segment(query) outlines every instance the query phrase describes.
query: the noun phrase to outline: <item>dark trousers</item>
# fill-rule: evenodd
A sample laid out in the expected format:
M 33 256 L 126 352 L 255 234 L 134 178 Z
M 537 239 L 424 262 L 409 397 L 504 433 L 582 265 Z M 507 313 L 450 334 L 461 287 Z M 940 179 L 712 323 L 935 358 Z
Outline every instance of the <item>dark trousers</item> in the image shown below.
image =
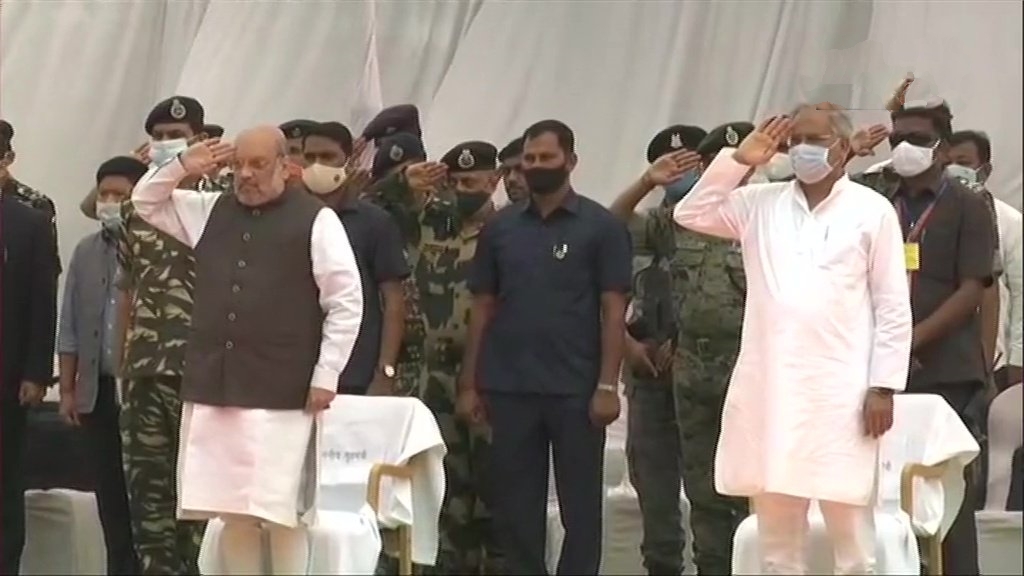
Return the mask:
M 683 471 L 683 457 L 681 449 L 681 431 L 677 417 L 677 405 L 672 382 L 639 379 L 627 389 L 628 405 L 628 433 L 626 446 L 630 479 L 637 492 L 643 525 L 641 551 L 645 568 L 650 575 L 679 575 L 683 569 L 684 534 L 681 507 L 681 495 Z
M 943 553 L 944 575 L 975 576 L 979 574 L 977 539 L 975 517 L 977 492 L 975 484 L 975 476 L 970 468 L 964 470 L 966 484 L 963 503 L 943 543 Z M 925 387 L 914 387 L 908 392 L 935 394 L 943 397 L 961 418 L 965 425 L 972 431 L 976 430 L 975 414 L 971 413 L 970 407 L 982 385 L 980 382 L 964 382 L 939 384 Z
M 89 458 L 93 465 L 98 511 L 104 535 L 107 555 L 107 573 L 111 575 L 126 575 L 139 573 L 132 537 L 130 510 L 127 495 L 122 456 L 119 421 L 120 410 L 116 398 L 116 383 L 113 377 L 100 376 L 95 407 L 91 413 L 79 415 Z
M 491 462 L 495 508 L 493 514 L 500 545 L 504 553 L 507 575 L 540 575 L 548 573 L 545 562 L 547 501 L 549 481 L 549 449 L 553 453 L 555 480 L 561 518 L 565 533 L 557 570 L 558 575 L 596 576 L 600 567 L 602 530 L 603 468 L 605 430 L 592 425 L 589 418 L 589 397 L 488 393 L 486 399 L 492 433 Z
M 25 542 L 24 464 L 23 460 L 26 424 L 26 410 L 18 404 L 17 394 L 5 390 L 0 403 L 0 471 L 0 487 L 2 491 L 0 535 L 0 574 L 13 576 L 19 574 L 21 557 Z

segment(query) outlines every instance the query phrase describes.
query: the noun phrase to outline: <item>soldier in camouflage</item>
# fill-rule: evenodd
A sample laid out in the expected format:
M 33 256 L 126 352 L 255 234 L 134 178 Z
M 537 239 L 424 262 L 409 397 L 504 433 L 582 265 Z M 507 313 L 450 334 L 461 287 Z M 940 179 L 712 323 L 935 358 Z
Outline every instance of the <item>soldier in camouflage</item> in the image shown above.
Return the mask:
M 198 574 L 197 558 L 205 524 L 197 522 L 181 522 L 176 519 L 176 470 L 180 413 L 179 393 L 192 308 L 192 296 L 195 283 L 194 261 L 190 248 L 153 228 L 138 217 L 130 201 L 122 204 L 117 256 L 121 267 L 120 288 L 125 291 L 129 309 L 123 315 L 127 328 L 121 377 L 123 378 L 122 439 L 126 477 L 136 547 L 143 574 Z M 203 108 L 195 99 L 177 96 L 156 104 L 144 125 L 151 138 L 147 155 L 151 164 L 160 165 L 171 160 L 202 132 Z M 184 185 L 200 186 L 197 180 Z
M 464 142 L 445 154 L 440 163 L 421 163 L 410 166 L 398 174 L 390 186 L 381 189 L 381 201 L 401 219 L 415 217 L 418 229 L 410 232 L 413 276 L 424 328 L 423 373 L 420 396 L 437 420 L 448 449 L 445 461 L 447 489 L 440 520 L 440 551 L 438 561 L 431 574 L 501 574 L 501 558 L 493 537 L 485 489 L 489 484 L 484 476 L 489 444 L 489 430 L 470 427 L 456 416 L 457 389 L 456 383 L 465 346 L 472 298 L 466 285 L 469 266 L 475 251 L 477 237 L 485 219 L 493 212 L 491 198 L 498 181 L 496 147 L 484 142 Z M 390 153 L 387 140 L 383 140 L 382 153 Z
M 643 520 L 643 539 L 641 547 L 645 567 L 650 575 L 679 574 L 683 571 L 684 532 L 680 504 L 682 473 L 684 454 L 681 445 L 681 429 L 686 415 L 678 411 L 677 368 L 674 362 L 678 341 L 679 311 L 671 265 L 676 252 L 677 232 L 671 216 L 672 206 L 696 183 L 700 157 L 693 151 L 706 133 L 696 126 L 674 125 L 658 133 L 648 146 L 647 159 L 651 165 L 641 178 L 613 202 L 610 211 L 629 225 L 633 246 L 633 296 L 627 317 L 626 366 L 623 371 L 628 412 L 627 452 L 630 478 L 637 492 Z M 656 187 L 662 187 L 665 193 L 662 203 L 642 213 L 635 212 L 636 205 Z
M 13 137 L 15 132 L 13 126 L 5 120 L 0 120 L 0 193 L 30 207 L 38 210 L 46 214 L 50 220 L 53 237 L 55 268 L 59 276 L 61 269 L 60 257 L 57 248 L 57 232 L 55 206 L 50 198 L 14 178 L 10 173 L 9 169 L 16 157 L 12 144 Z

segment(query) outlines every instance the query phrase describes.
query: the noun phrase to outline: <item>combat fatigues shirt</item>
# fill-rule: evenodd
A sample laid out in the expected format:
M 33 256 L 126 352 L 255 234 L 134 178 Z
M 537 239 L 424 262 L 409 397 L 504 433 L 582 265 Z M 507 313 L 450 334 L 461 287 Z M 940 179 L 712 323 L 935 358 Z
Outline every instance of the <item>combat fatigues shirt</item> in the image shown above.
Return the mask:
M 195 283 L 195 261 L 190 248 L 171 236 L 154 228 L 137 215 L 131 200 L 121 203 L 121 222 L 116 234 L 118 262 L 120 266 L 118 287 L 126 292 L 131 306 L 129 326 L 126 335 L 121 377 L 129 379 L 157 376 L 183 376 L 186 346 L 190 327 Z M 213 181 L 205 177 L 197 184 L 198 189 L 213 192 L 220 191 Z
M 52 200 L 43 194 L 10 176 L 0 187 L 0 192 L 9 196 L 24 205 L 44 212 L 50 219 L 55 251 L 54 256 L 56 264 L 55 269 L 58 275 L 62 272 L 59 252 L 57 248 L 57 231 L 55 206 Z

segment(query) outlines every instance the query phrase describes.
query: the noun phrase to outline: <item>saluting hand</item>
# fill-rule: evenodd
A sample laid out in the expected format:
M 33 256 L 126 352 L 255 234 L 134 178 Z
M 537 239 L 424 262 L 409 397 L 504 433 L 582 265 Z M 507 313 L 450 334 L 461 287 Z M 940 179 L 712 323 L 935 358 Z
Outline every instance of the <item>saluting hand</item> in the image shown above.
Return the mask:
M 409 165 L 405 171 L 405 178 L 410 188 L 416 191 L 423 192 L 429 191 L 439 184 L 447 173 L 447 168 L 444 164 L 437 162 L 423 162 Z
M 776 116 L 764 122 L 744 139 L 733 153 L 733 159 L 737 162 L 752 167 L 760 166 L 769 162 L 777 152 L 781 143 L 787 140 L 792 126 L 792 121 L 784 116 Z
M 851 137 L 851 146 L 854 154 L 862 157 L 874 155 L 874 149 L 889 136 L 890 132 L 888 128 L 882 124 L 875 124 L 866 129 L 862 129 L 855 132 Z
M 898 110 L 905 104 L 907 92 L 914 81 L 914 77 L 912 73 L 908 73 L 904 80 L 901 83 L 894 92 L 893 95 L 886 104 L 886 109 L 891 112 Z
M 152 161 L 149 155 L 150 147 L 150 143 L 147 141 L 142 144 L 135 149 L 130 153 L 131 156 L 148 165 Z
M 179 157 L 180 161 L 190 175 L 197 176 L 205 175 L 218 165 L 229 163 L 234 154 L 233 143 L 214 138 L 197 142 L 188 147 Z
M 660 156 L 647 170 L 646 175 L 647 181 L 653 186 L 664 186 L 679 179 L 685 173 L 699 166 L 701 159 L 697 153 L 689 150 L 680 150 Z

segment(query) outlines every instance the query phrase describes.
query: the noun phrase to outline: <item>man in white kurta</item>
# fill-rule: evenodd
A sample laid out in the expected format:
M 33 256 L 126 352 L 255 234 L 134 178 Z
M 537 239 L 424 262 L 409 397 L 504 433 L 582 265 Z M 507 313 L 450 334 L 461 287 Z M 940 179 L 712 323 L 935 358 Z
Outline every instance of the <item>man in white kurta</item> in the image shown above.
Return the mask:
M 225 569 L 234 574 L 261 574 L 261 527 L 270 532 L 272 573 L 307 574 L 308 544 L 302 526 L 314 509 L 316 457 L 313 448 L 316 413 L 329 406 L 358 334 L 362 308 L 359 273 L 345 230 L 334 212 L 301 192 L 285 188 L 289 172 L 283 135 L 274 127 L 252 129 L 239 135 L 236 149 L 224 142 L 199 143 L 142 178 L 131 196 L 140 217 L 195 249 L 197 270 L 196 313 L 193 318 L 186 370 L 179 464 L 179 517 L 193 519 L 223 518 L 222 559 Z M 235 175 L 235 194 L 204 193 L 175 189 L 186 175 L 200 175 L 219 162 L 231 162 Z M 275 369 L 291 365 L 283 374 L 299 377 L 274 376 Z
M 727 393 L 714 469 L 715 487 L 721 494 L 749 497 L 757 517 L 762 569 L 766 574 L 801 574 L 806 572 L 803 547 L 810 500 L 818 500 L 834 546 L 836 574 L 871 574 L 875 563 L 872 505 L 877 467 L 878 437 L 892 425 L 892 393 L 906 387 L 912 324 L 901 232 L 893 207 L 874 191 L 849 181 L 842 168 L 849 152 L 850 122 L 842 112 L 803 106 L 789 118 L 781 117 L 765 123 L 735 148 L 725 148 L 718 154 L 689 195 L 675 206 L 675 222 L 692 230 L 740 242 L 747 279 L 747 293 L 741 347 Z M 796 179 L 792 182 L 739 186 L 746 174 L 771 159 L 780 143 L 787 141 Z

